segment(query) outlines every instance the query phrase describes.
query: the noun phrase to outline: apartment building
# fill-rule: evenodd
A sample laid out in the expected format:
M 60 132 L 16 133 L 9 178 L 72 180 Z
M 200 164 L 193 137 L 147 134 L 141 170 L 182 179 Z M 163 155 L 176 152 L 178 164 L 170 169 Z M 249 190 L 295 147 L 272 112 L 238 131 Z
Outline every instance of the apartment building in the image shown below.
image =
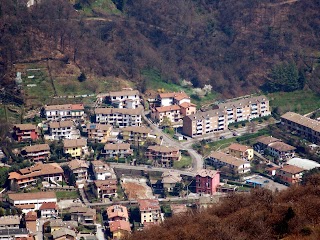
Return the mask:
M 292 185 L 301 182 L 303 174 L 305 170 L 305 169 L 296 166 L 290 165 L 284 165 L 284 166 L 276 170 L 276 177 L 280 179 L 283 182 L 287 183 L 288 185 Z
M 201 194 L 208 194 L 212 195 L 217 192 L 217 187 L 219 186 L 220 182 L 220 173 L 217 171 L 205 169 L 200 169 L 202 170 L 197 171 L 196 176 L 196 193 Z
M 244 98 L 237 100 L 219 104 L 217 105 L 217 109 L 211 110 L 204 112 L 199 112 L 183 117 L 183 133 L 191 137 L 216 132 L 222 131 L 226 130 L 229 124 L 231 123 L 254 119 L 260 117 L 267 116 L 271 114 L 269 106 L 269 100 L 264 96 L 258 96 L 256 97 Z
M 221 168 L 225 166 L 229 168 L 232 172 L 234 174 L 242 174 L 249 173 L 250 171 L 250 166 L 251 168 L 250 162 L 234 157 L 229 154 L 228 154 L 221 152 L 213 152 L 209 155 L 208 160 L 208 164 L 217 167 L 217 168 Z
M 102 124 L 109 124 L 113 126 L 114 127 L 119 127 L 121 128 L 131 126 L 141 126 L 141 121 L 142 123 L 141 117 L 143 109 L 142 107 L 138 107 L 140 108 L 131 109 L 121 108 L 115 109 L 117 108 L 96 108 L 95 111 L 96 118 L 96 122 Z
M 12 193 L 8 194 L 8 199 L 11 205 L 21 209 L 23 213 L 27 213 L 27 212 L 31 211 L 40 210 L 39 209 L 43 203 L 57 203 L 57 198 L 55 192 L 37 192 L 33 193 Z
M 36 141 L 38 138 L 37 126 L 32 124 L 15 124 L 13 128 L 13 134 L 12 136 L 14 140 L 19 142 L 28 141 Z
M 116 178 L 116 176 L 113 168 L 110 167 L 110 165 L 104 162 L 99 160 L 94 160 L 96 161 L 91 161 L 92 167 L 93 172 L 96 180 L 106 180 L 112 178 Z
M 108 206 L 106 210 L 108 219 L 109 222 L 116 221 L 120 220 L 129 221 L 128 211 L 126 207 L 122 205 L 113 205 L 109 207 Z
M 144 144 L 147 140 L 148 139 L 156 139 L 156 135 L 151 134 L 151 129 L 146 127 L 126 127 L 121 129 L 121 133 L 120 134 L 124 141 L 125 141 L 133 145 L 144 145 Z
M 63 148 L 64 154 L 71 154 L 69 155 L 73 158 L 79 158 L 83 157 L 88 154 L 87 140 L 83 138 L 79 139 L 64 139 L 63 142 Z
M 40 206 L 39 210 L 42 218 L 53 218 L 58 216 L 58 205 L 54 202 L 45 202 Z
M 65 104 L 61 105 L 52 105 L 46 106 L 44 107 L 46 119 L 49 120 L 69 119 L 73 119 L 82 118 L 84 117 L 84 105 L 82 104 Z
M 182 116 L 180 110 L 180 106 L 178 105 L 171 105 L 169 106 L 157 107 L 151 110 L 151 118 L 155 119 L 157 121 L 161 124 L 165 119 L 166 118 L 173 124 L 171 125 L 182 124 Z
M 85 207 L 71 206 L 69 212 L 71 216 L 71 220 L 76 221 L 79 223 L 84 224 L 95 224 L 96 218 L 96 209 L 88 208 L 89 207 Z
M 252 147 L 247 146 L 236 143 L 232 143 L 228 148 L 229 152 L 229 154 L 235 157 L 245 160 L 252 160 L 254 156 L 254 152 Z
M 95 180 L 93 184 L 95 193 L 97 199 L 101 199 L 103 200 L 112 197 L 117 197 L 117 180 L 115 179 L 107 179 L 105 180 Z
M 121 108 L 134 109 L 139 107 L 140 105 L 140 94 L 138 90 L 123 90 L 125 91 L 110 92 L 108 96 L 107 97 L 107 101 L 110 101 L 113 107 L 114 106 L 116 108 Z
M 44 181 L 51 182 L 56 183 L 54 182 L 62 181 L 64 172 L 62 168 L 56 163 L 52 163 L 44 164 L 40 162 L 33 166 L 21 169 L 16 172 L 13 172 L 9 173 L 10 187 L 11 189 L 15 189 L 16 187 L 20 188 L 24 188 L 29 186 L 32 185 L 36 185 L 38 180 L 41 179 Z
M 22 148 L 21 153 L 24 157 L 25 158 L 32 162 L 46 161 L 47 160 L 50 158 L 50 148 L 48 144 L 39 144 L 35 145 L 29 146 Z
M 310 141 L 315 143 L 319 143 L 320 141 L 320 122 L 316 120 L 309 118 L 293 112 L 288 112 L 281 116 L 281 124 L 285 126 L 286 128 L 300 136 L 305 138 Z
M 140 211 L 141 219 L 141 223 L 144 224 L 152 223 L 156 224 L 161 222 L 161 209 L 159 203 L 160 202 L 156 199 L 138 199 L 139 211 Z
M 196 113 L 196 105 L 192 103 L 186 102 L 184 102 L 179 105 L 180 107 L 180 113 L 182 116 L 182 117 L 194 114 Z
M 130 147 L 130 144 L 126 143 L 116 143 L 114 144 L 105 144 L 104 149 L 102 149 L 101 154 L 101 155 L 107 159 L 110 158 L 125 158 L 129 156 L 133 155 L 133 151 Z
M 79 137 L 80 133 L 76 128 L 73 121 L 57 121 L 55 122 L 50 122 L 49 125 L 49 134 L 52 140 L 70 139 L 74 139 Z
M 86 127 L 88 135 L 88 140 L 94 141 L 100 143 L 106 143 L 110 137 L 112 129 L 112 126 L 108 124 L 104 124 L 88 123 Z
M 68 161 L 68 166 L 75 176 L 77 184 L 78 183 L 85 183 L 88 178 L 88 171 L 89 167 L 87 163 L 83 160 L 80 160 L 76 159 L 69 162 Z
M 174 147 L 158 145 L 154 145 L 156 146 L 149 146 L 145 155 L 149 160 L 153 161 L 153 165 L 156 166 L 169 168 L 173 166 L 173 162 L 175 161 L 179 161 L 181 158 L 181 153 L 178 148 Z
M 20 221 L 20 217 L 18 215 L 14 215 L 12 216 L 4 216 L 0 217 L 0 230 L 7 229 L 19 229 Z
M 161 93 L 157 96 L 157 100 L 160 104 L 160 106 L 164 106 L 179 105 L 183 103 L 190 103 L 190 97 L 184 92 L 172 92 L 168 93 Z

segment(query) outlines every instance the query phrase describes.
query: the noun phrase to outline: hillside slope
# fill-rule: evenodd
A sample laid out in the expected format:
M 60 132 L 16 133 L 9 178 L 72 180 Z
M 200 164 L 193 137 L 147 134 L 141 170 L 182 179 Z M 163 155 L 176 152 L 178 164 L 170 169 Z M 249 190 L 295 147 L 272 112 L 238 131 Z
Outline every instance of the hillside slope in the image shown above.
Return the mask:
M 119 9 L 115 10 L 109 0 L 103 7 L 112 6 L 110 11 L 98 9 L 98 1 L 82 1 L 78 11 L 66 1 L 43 0 L 41 5 L 27 9 L 22 0 L 17 1 L 3 0 L 0 4 L 0 70 L 2 83 L 8 83 L 12 77 L 13 63 L 48 58 L 59 58 L 63 64 L 71 61 L 78 65 L 83 72 L 95 74 L 99 76 L 113 76 L 130 79 L 138 85 L 145 79 L 140 70 L 155 69 L 169 82 L 177 82 L 183 79 L 191 80 L 195 87 L 210 83 L 216 91 L 228 96 L 235 96 L 256 91 L 269 81 L 270 70 L 281 63 L 289 63 L 297 69 L 300 75 L 306 76 L 308 85 L 319 92 L 320 87 L 319 82 L 320 68 L 318 67 L 319 55 L 318 51 L 320 18 L 319 14 L 320 4 L 318 0 L 300 1 L 268 0 L 179 0 L 173 1 L 141 0 L 113 1 Z M 85 14 L 91 5 L 95 5 L 89 17 Z

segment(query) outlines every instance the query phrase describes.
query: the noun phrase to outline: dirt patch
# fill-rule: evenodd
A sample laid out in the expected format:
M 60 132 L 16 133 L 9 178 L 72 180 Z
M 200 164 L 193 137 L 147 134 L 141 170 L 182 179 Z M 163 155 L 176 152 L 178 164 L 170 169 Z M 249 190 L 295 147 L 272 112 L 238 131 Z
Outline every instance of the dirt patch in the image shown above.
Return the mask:
M 123 178 L 125 179 L 121 179 L 121 184 L 129 200 L 152 198 L 153 198 L 152 190 L 151 189 L 146 183 L 146 179 L 127 179 Z

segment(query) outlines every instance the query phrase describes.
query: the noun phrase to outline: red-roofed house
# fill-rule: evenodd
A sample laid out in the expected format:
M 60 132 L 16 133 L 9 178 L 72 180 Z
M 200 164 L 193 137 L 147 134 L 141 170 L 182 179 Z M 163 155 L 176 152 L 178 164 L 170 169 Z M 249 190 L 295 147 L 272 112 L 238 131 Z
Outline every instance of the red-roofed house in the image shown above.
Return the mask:
M 181 114 L 183 117 L 186 116 L 193 114 L 197 113 L 196 112 L 196 105 L 192 103 L 187 102 L 183 102 L 183 103 L 178 106 L 180 106 L 180 110 Z
M 176 105 L 171 105 L 169 106 L 157 107 L 151 110 L 151 118 L 152 118 L 156 120 L 160 123 L 162 123 L 166 117 L 173 124 L 181 122 L 182 118 L 182 116 L 180 112 L 180 106 Z
M 131 231 L 130 223 L 127 221 L 121 220 L 117 220 L 119 221 L 110 222 L 110 231 L 112 234 L 112 238 L 115 239 L 121 239 L 129 234 Z
M 159 203 L 160 202 L 156 199 L 140 199 L 138 200 L 140 215 L 141 213 L 141 222 L 142 224 L 149 223 L 159 223 L 161 220 L 161 209 Z
M 243 145 L 236 143 L 232 143 L 229 147 L 229 154 L 235 157 L 240 158 L 246 160 L 252 160 L 254 156 L 254 153 L 253 148 Z
M 296 166 L 290 165 L 284 165 L 284 166 L 276 171 L 276 177 L 280 179 L 282 181 L 290 185 L 292 185 L 301 182 L 303 174 L 305 170 L 305 169 Z
M 39 209 L 41 213 L 41 217 L 45 218 L 49 218 L 56 217 L 58 214 L 58 207 L 56 203 L 54 202 L 46 202 L 42 204 Z
M 211 195 L 217 192 L 217 187 L 219 186 L 220 180 L 220 173 L 217 171 L 205 169 L 202 169 L 198 171 L 196 175 L 196 193 L 210 194 Z
M 127 221 L 129 220 L 127 208 L 125 206 L 119 205 L 113 205 L 107 208 L 107 212 L 108 220 L 109 222 L 122 220 Z
M 157 98 L 160 103 L 161 106 L 165 106 L 176 105 L 174 104 L 179 105 L 185 102 L 190 103 L 190 98 L 186 93 L 182 92 L 171 92 L 169 93 L 160 93 Z

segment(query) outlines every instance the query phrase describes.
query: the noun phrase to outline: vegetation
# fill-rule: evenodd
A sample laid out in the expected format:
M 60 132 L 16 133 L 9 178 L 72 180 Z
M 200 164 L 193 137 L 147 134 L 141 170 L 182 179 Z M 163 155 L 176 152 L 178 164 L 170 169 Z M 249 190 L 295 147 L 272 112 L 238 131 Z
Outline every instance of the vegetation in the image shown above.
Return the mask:
M 292 187 L 287 190 L 275 193 L 265 189 L 252 189 L 250 194 L 238 194 L 230 195 L 224 199 L 221 203 L 205 210 L 190 212 L 182 216 L 174 216 L 166 220 L 162 225 L 153 227 L 147 230 L 135 233 L 127 238 L 131 240 L 138 239 L 153 239 L 151 240 L 164 239 L 170 240 L 177 239 L 191 239 L 195 240 L 212 239 L 213 235 L 215 240 L 229 239 L 238 240 L 242 239 L 253 240 L 288 239 L 286 240 L 301 239 L 318 239 L 320 232 L 320 217 L 319 213 L 320 205 L 319 197 L 320 189 L 320 174 L 313 174 L 307 178 L 304 186 L 296 186 Z
M 57 190 L 56 195 L 58 199 L 58 200 L 63 199 L 75 199 L 80 198 L 80 196 L 78 192 L 79 191 L 58 191 Z
M 192 166 L 192 159 L 186 151 L 182 151 L 182 155 L 180 161 L 174 161 L 173 163 L 173 167 L 176 169 L 184 169 Z

